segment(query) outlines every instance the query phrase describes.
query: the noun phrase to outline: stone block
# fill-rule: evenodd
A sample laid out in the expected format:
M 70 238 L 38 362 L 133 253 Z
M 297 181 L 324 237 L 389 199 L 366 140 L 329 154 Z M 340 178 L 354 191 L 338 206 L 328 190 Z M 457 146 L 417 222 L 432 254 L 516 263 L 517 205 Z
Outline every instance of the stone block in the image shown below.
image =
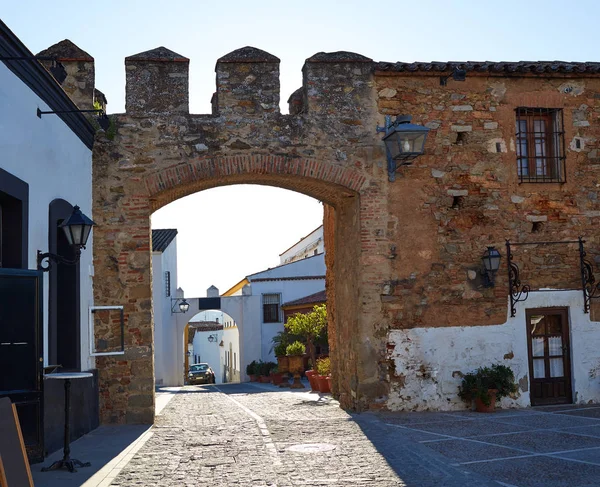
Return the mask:
M 280 90 L 279 71 L 280 59 L 262 50 L 249 46 L 234 51 L 220 58 L 216 64 L 216 105 L 218 114 L 226 116 L 237 114 L 248 116 L 261 116 L 268 113 L 279 113 Z
M 136 116 L 155 114 L 189 114 L 189 59 L 182 56 L 164 47 L 160 47 L 153 50 L 130 56 L 125 59 L 126 75 L 126 110 L 128 114 Z

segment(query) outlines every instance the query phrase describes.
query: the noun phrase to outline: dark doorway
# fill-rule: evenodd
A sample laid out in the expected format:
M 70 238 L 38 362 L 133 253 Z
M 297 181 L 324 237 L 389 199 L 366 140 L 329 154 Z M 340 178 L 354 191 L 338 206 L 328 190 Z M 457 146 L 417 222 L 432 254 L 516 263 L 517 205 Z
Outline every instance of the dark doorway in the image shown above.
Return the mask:
M 530 309 L 526 311 L 531 392 L 531 406 L 554 404 L 563 404 L 572 403 L 570 359 L 570 348 L 568 314 L 567 308 L 544 308 L 542 309 Z
M 56 264 L 51 266 L 49 280 L 49 363 L 62 366 L 61 370 L 80 370 L 80 292 L 79 263 L 74 265 Z M 49 210 L 49 250 L 68 259 L 73 259 L 75 255 L 59 225 L 73 212 L 73 206 L 63 199 L 56 199 L 51 202 Z
M 28 184 L 4 170 L 0 168 L 0 268 L 27 269 L 28 265 L 28 188 Z
M 42 273 L 37 271 L 9 269 L 0 269 L 0 396 L 8 396 L 16 406 L 23 435 L 30 461 L 43 460 L 42 407 L 41 395 L 42 357 L 42 313 L 41 300 Z

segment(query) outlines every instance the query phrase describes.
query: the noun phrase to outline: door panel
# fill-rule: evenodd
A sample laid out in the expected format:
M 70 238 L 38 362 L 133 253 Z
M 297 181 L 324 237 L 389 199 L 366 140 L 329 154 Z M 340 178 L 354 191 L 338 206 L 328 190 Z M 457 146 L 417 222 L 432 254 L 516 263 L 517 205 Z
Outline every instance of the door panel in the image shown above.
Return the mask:
M 42 382 L 42 343 L 41 272 L 37 271 L 10 269 L 0 269 L 0 397 L 7 396 L 16 405 L 22 432 L 29 457 L 33 461 L 43 459 L 42 410 L 41 392 Z
M 550 404 L 564 404 L 572 402 L 570 362 L 570 351 L 568 314 L 566 308 L 543 308 L 541 309 L 531 309 L 526 311 L 531 393 L 531 402 L 532 406 Z

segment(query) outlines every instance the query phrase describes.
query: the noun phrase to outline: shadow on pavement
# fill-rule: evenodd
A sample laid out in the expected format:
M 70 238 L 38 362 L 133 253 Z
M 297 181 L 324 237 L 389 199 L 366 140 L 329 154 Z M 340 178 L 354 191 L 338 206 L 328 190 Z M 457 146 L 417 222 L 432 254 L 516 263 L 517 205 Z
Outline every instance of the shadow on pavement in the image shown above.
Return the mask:
M 117 462 L 110 463 L 145 433 L 151 427 L 147 425 L 120 425 L 118 426 L 101 426 L 70 444 L 71 457 L 84 462 L 91 461 L 91 466 L 77 469 L 77 472 L 71 473 L 66 470 L 41 472 L 42 467 L 51 465 L 55 461 L 63 458 L 62 449 L 48 456 L 43 463 L 31 465 L 33 479 L 35 487 L 69 487 L 82 486 L 91 487 L 99 484 L 110 472 Z

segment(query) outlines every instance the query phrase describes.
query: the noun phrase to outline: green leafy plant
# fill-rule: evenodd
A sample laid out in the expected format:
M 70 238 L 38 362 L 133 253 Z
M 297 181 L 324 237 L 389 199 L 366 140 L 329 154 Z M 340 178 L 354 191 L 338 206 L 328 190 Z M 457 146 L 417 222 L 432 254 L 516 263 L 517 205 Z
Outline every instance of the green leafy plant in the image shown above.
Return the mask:
M 517 391 L 517 387 L 513 371 L 507 366 L 499 364 L 495 364 L 490 367 L 480 367 L 474 372 L 469 373 L 464 376 L 459 391 L 459 397 L 465 401 L 469 402 L 475 399 L 480 399 L 486 406 L 490 406 L 491 400 L 488 390 L 496 390 L 496 399 L 500 399 L 509 395 Z
M 286 351 L 287 345 L 284 343 L 279 343 L 273 347 L 274 353 L 276 357 L 281 357 L 286 355 Z
M 304 344 L 299 341 L 296 341 L 286 347 L 286 355 L 291 356 L 300 356 L 305 354 L 306 350 L 306 348 Z
M 277 364 L 273 362 L 265 362 L 263 365 L 263 370 L 261 375 L 267 376 L 270 375 L 271 371 L 278 366 L 277 365 Z
M 274 352 L 276 356 L 282 356 L 278 355 L 277 351 L 283 351 L 282 355 L 286 355 L 285 354 L 285 348 L 290 344 L 296 341 L 301 339 L 301 337 L 290 333 L 286 330 L 276 333 L 273 337 L 271 341 L 272 345 L 270 352 Z M 283 347 L 277 348 L 280 344 Z
M 316 364 L 316 369 L 318 374 L 322 376 L 326 376 L 330 375 L 331 371 L 331 365 L 329 357 L 325 358 L 317 359 Z
M 292 316 L 288 319 L 285 325 L 286 330 L 290 333 L 302 337 L 306 341 L 312 365 L 316 363 L 315 342 L 321 338 L 326 333 L 327 325 L 327 314 L 326 305 L 316 305 L 310 313 L 304 314 L 299 313 Z
M 257 375 L 256 369 L 257 367 L 257 362 L 254 360 L 246 366 L 246 374 L 250 376 L 251 375 Z

